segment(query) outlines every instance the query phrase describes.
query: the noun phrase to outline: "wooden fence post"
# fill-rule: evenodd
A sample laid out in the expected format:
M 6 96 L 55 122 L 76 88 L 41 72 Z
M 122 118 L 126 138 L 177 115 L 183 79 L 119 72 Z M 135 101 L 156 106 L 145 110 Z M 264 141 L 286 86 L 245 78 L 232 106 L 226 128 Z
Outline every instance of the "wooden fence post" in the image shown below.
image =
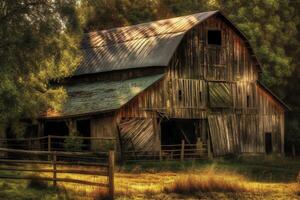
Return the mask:
M 48 143 L 47 141 L 48 148 L 48 152 L 50 153 L 51 151 L 51 135 L 48 135 Z M 48 160 L 52 159 L 50 157 L 50 154 L 49 154 L 48 159 Z
M 56 164 L 57 158 L 55 150 L 52 154 L 52 158 L 53 168 L 53 186 L 56 186 L 57 184 L 57 180 L 56 182 L 57 176 L 56 170 L 57 170 Z
M 181 152 L 180 156 L 182 157 L 180 157 L 182 162 L 184 159 L 184 148 L 185 142 L 186 141 L 182 140 L 181 148 Z
M 114 151 L 109 151 L 108 166 L 108 172 L 109 178 L 108 176 L 109 184 L 108 182 L 109 188 L 109 193 L 111 198 L 114 199 L 114 165 L 115 161 L 114 156 Z
M 213 155 L 212 157 L 211 147 L 211 143 L 210 138 L 207 140 L 207 144 L 208 158 L 211 159 L 212 159 Z
M 292 155 L 294 159 L 296 157 L 296 153 L 295 144 L 292 144 Z
M 160 146 L 159 155 L 159 160 L 162 161 L 162 151 Z
M 28 143 L 28 150 L 32 150 L 32 142 L 31 138 L 29 138 Z

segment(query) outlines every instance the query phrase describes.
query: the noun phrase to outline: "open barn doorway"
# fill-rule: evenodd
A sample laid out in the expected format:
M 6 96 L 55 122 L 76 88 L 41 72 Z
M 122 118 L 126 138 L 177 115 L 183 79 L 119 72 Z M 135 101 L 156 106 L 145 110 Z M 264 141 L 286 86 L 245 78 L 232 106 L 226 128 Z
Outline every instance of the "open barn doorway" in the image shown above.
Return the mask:
M 51 135 L 52 136 L 68 136 L 69 134 L 69 130 L 66 122 L 64 121 L 46 121 L 45 124 L 44 130 L 45 136 Z M 52 137 L 50 143 L 51 141 L 51 146 L 50 144 L 51 150 L 64 150 L 63 139 Z M 47 150 L 49 146 L 48 145 L 49 139 L 45 144 L 43 148 Z
M 266 132 L 268 133 L 265 133 L 265 150 L 266 154 L 271 154 L 273 150 L 272 141 L 272 134 L 270 132 Z
M 89 119 L 85 119 L 83 120 L 77 120 L 76 124 L 77 128 L 77 132 L 78 131 L 80 136 L 87 137 L 91 137 L 91 123 Z M 90 138 L 86 138 L 83 140 L 82 149 L 83 150 L 90 150 L 91 143 L 91 139 Z
M 46 136 L 50 135 L 59 136 L 68 136 L 69 134 L 68 126 L 67 125 L 65 121 L 46 121 L 45 124 L 44 132 Z
M 162 121 L 161 124 L 161 145 L 166 145 L 181 144 L 182 139 L 183 140 L 188 144 L 196 144 L 197 140 L 197 137 L 195 125 L 197 121 L 196 120 L 186 119 L 169 119 L 171 120 Z

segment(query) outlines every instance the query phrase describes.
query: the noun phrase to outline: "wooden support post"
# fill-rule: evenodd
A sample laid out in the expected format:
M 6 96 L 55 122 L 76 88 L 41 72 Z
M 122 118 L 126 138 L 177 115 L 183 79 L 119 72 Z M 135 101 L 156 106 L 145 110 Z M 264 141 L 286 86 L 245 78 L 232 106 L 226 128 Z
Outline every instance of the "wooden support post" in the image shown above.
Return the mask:
M 162 151 L 160 146 L 159 153 L 159 160 L 162 161 Z
M 114 166 L 115 160 L 114 155 L 114 151 L 109 151 L 109 156 L 108 161 L 109 159 L 108 172 L 108 177 L 109 175 L 108 179 L 109 183 L 108 182 L 109 188 L 109 193 L 111 198 L 114 199 Z
M 211 144 L 210 137 L 208 137 L 207 144 L 208 158 L 208 159 L 212 159 L 213 158 L 211 150 Z
M 186 141 L 182 140 L 181 148 L 181 152 L 180 156 L 182 157 L 180 157 L 182 162 L 184 159 L 184 148 L 185 142 Z
M 50 154 L 51 150 L 51 135 L 48 135 L 48 139 L 47 143 L 48 147 L 48 151 Z M 50 155 L 49 153 L 48 160 L 52 159 L 50 157 Z
M 38 131 L 37 136 L 39 137 L 43 137 L 44 135 L 44 123 L 43 121 L 39 121 L 38 124 Z M 38 149 L 41 150 L 42 150 L 42 143 L 41 145 L 42 140 L 37 140 L 39 141 L 35 141 Z
M 28 150 L 32 150 L 32 142 L 31 138 L 29 138 L 28 143 Z
M 296 156 L 295 144 L 292 144 L 292 155 L 294 159 Z
M 56 186 L 57 184 L 57 180 L 56 182 L 57 176 L 56 169 L 57 171 L 56 163 L 57 159 L 55 150 L 52 154 L 52 158 L 53 168 L 53 186 Z

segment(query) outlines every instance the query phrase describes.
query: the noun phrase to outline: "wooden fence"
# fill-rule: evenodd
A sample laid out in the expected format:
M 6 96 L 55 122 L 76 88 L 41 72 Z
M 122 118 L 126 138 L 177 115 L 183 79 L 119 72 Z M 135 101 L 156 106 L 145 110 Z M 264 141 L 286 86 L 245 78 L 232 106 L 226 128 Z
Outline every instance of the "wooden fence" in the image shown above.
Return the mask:
M 115 160 L 114 155 L 114 151 L 105 152 L 94 154 L 96 153 L 80 152 L 56 152 L 40 151 L 18 150 L 14 149 L 0 148 L 0 171 L 15 172 L 52 173 L 51 177 L 16 175 L 17 174 L 9 175 L 0 175 L 0 178 L 5 179 L 36 179 L 44 181 L 52 181 L 54 186 L 56 186 L 58 182 L 66 182 L 89 185 L 103 187 L 108 187 L 110 196 L 114 197 L 114 166 Z M 107 183 L 89 181 L 70 178 L 59 178 L 57 174 L 71 174 L 90 175 L 107 177 Z M 98 169 L 97 170 L 83 169 L 73 169 L 79 166 L 92 166 Z M 47 169 L 39 168 L 39 165 L 47 165 L 52 167 Z M 26 159 L 18 159 L 23 156 L 26 155 Z M 65 169 L 59 169 L 62 165 Z M 31 168 L 27 168 L 29 164 Z M 50 156 L 51 160 L 48 160 Z
M 116 150 L 116 145 L 117 145 L 115 137 L 94 137 L 72 136 L 62 136 L 48 135 L 48 136 L 29 138 L 12 138 L 0 139 L 0 147 L 3 147 L 13 149 L 35 150 L 52 152 L 50 151 L 70 151 L 68 148 L 68 140 L 73 140 L 77 147 L 76 151 L 89 151 L 98 150 L 96 151 L 103 150 Z
M 159 151 L 153 151 L 149 152 L 136 150 L 126 151 L 123 152 L 123 156 L 125 160 L 134 161 L 161 160 L 159 161 L 166 160 L 182 160 L 180 161 L 191 159 L 203 159 L 212 158 L 212 152 L 210 151 L 211 147 L 210 146 L 210 142 L 206 143 L 208 144 L 203 143 L 195 144 L 186 144 L 184 140 L 182 140 L 181 144 L 163 145 L 161 145 Z

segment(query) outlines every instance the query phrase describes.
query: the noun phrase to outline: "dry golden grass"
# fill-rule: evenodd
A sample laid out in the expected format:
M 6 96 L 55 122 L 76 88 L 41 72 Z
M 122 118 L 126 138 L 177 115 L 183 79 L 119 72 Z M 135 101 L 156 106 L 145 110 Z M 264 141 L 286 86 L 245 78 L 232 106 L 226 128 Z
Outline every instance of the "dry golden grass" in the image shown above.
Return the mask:
M 232 174 L 233 175 L 223 174 L 214 174 L 210 173 L 207 175 L 193 175 L 183 176 L 175 180 L 170 186 L 166 186 L 164 189 L 165 192 L 170 193 L 189 194 L 193 194 L 201 192 L 242 192 L 249 191 L 245 185 L 245 183 L 242 177 L 242 179 L 238 179 L 236 175 Z
M 213 164 L 200 170 L 196 169 L 192 169 L 187 171 L 167 172 L 154 172 L 150 171 L 118 172 L 115 173 L 115 193 L 116 199 L 162 199 L 168 197 L 167 199 L 187 198 L 173 195 L 188 195 L 188 197 L 193 197 L 193 194 L 200 193 L 205 196 L 208 195 L 231 195 L 235 194 L 240 195 L 256 195 L 257 199 L 278 199 L 277 196 L 271 196 L 274 195 L 283 196 L 285 200 L 293 194 L 292 198 L 299 197 L 300 189 L 295 182 L 291 184 L 284 183 L 256 182 L 246 178 L 233 170 L 227 171 L 217 169 Z M 106 188 L 101 188 L 93 186 L 89 186 L 78 184 L 58 182 L 58 187 L 63 189 L 65 192 L 67 197 L 71 199 L 109 199 Z M 83 180 L 87 180 L 100 183 L 107 183 L 107 178 L 103 177 L 88 175 L 66 174 L 58 174 L 58 178 L 70 178 Z M 52 173 L 40 173 L 39 176 L 51 177 Z M 84 169 L 96 170 L 97 168 L 84 167 Z M 40 168 L 51 168 L 51 166 L 40 166 Z M 59 169 L 67 169 L 64 167 L 59 167 Z M 74 167 L 74 169 L 80 169 L 82 168 Z M 51 186 L 51 182 L 49 182 L 49 186 Z
M 90 193 L 89 196 L 93 198 L 95 200 L 111 200 L 112 198 L 109 194 L 107 190 L 102 188 L 99 188 L 95 190 Z
M 294 187 L 294 192 L 296 195 L 300 197 L 300 183 L 297 183 Z

